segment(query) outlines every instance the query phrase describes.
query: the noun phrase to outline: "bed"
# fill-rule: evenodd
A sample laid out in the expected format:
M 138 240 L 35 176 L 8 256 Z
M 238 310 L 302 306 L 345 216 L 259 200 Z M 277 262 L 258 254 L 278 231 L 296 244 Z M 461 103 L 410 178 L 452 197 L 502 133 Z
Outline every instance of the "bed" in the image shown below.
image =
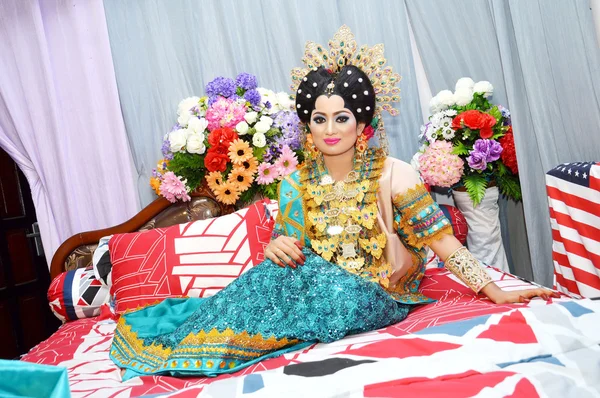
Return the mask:
M 528 304 L 496 305 L 474 293 L 443 268 L 429 268 L 421 285 L 421 291 L 438 302 L 418 307 L 402 322 L 377 331 L 348 337 L 332 344 L 320 344 L 276 358 L 266 360 L 236 373 L 212 378 L 177 378 L 165 376 L 147 376 L 121 382 L 120 372 L 108 356 L 115 326 L 115 315 L 105 303 L 99 316 L 80 319 L 66 323 L 48 339 L 23 356 L 22 361 L 67 367 L 72 397 L 257 397 L 261 396 L 278 397 L 398 397 L 402 396 L 491 397 L 600 396 L 600 302 L 563 294 L 560 299 L 533 300 Z M 128 221 L 112 228 L 78 234 L 64 242 L 54 257 L 51 266 L 52 278 L 64 271 L 89 266 L 98 240 L 105 235 L 150 229 L 232 213 L 235 208 L 219 205 L 210 192 L 195 192 L 191 202 L 172 204 L 161 197 Z M 505 289 L 521 289 L 535 286 L 529 282 L 490 267 L 488 271 L 496 283 Z

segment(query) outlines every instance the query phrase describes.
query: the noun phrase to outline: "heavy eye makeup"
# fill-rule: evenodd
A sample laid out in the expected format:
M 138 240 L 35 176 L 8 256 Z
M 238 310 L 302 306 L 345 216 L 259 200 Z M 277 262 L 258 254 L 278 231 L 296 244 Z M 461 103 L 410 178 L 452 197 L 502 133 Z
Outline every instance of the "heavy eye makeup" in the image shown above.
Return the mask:
M 341 114 L 335 117 L 335 121 L 338 123 L 345 123 L 350 119 L 348 115 L 343 114 Z M 317 124 L 320 124 L 325 122 L 326 121 L 325 117 L 324 117 L 320 115 L 317 115 L 313 117 L 313 122 Z

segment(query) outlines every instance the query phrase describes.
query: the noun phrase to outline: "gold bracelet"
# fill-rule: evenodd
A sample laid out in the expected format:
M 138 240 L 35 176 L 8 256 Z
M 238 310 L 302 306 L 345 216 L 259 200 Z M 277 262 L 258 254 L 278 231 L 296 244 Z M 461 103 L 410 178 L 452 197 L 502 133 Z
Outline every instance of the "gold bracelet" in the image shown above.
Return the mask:
M 452 253 L 445 261 L 445 267 L 468 286 L 475 292 L 478 293 L 481 289 L 492 281 L 492 280 L 476 258 L 471 254 L 467 248 L 463 246 Z

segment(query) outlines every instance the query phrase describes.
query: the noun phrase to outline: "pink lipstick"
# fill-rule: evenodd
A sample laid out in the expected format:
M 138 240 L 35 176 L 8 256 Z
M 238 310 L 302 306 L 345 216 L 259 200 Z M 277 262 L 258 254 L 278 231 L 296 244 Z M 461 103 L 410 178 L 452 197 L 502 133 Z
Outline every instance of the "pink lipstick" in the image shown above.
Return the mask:
M 334 145 L 338 143 L 341 139 L 337 138 L 327 138 L 323 141 L 328 145 Z

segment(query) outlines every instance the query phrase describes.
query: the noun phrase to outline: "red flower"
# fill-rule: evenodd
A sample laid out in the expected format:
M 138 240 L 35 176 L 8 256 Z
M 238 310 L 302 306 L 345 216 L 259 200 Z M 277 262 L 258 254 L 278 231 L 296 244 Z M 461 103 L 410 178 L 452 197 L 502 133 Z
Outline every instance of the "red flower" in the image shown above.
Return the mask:
M 514 142 L 514 138 L 511 126 L 509 129 L 505 135 L 499 139 L 499 143 L 500 143 L 503 149 L 501 155 L 501 159 L 505 165 L 510 169 L 513 174 L 518 174 L 518 167 Z
M 374 136 L 374 130 L 372 126 L 370 125 L 364 129 L 362 134 L 365 136 L 366 140 L 368 140 Z
M 229 147 L 230 143 L 238 138 L 237 134 L 232 128 L 226 127 L 213 130 L 208 136 L 209 144 L 213 147 L 219 145 L 223 145 Z
M 208 150 L 204 160 L 205 167 L 209 172 L 213 172 L 217 171 L 219 172 L 223 172 L 227 169 L 227 164 L 230 160 L 227 154 L 227 148 L 223 145 L 216 145 L 218 146 L 212 147 Z
M 453 119 L 452 126 L 455 130 L 463 128 L 465 126 L 472 130 L 480 130 L 480 134 L 481 138 L 488 139 L 492 137 L 493 133 L 492 129 L 495 125 L 497 121 L 492 115 L 476 110 L 469 110 L 458 115 Z

